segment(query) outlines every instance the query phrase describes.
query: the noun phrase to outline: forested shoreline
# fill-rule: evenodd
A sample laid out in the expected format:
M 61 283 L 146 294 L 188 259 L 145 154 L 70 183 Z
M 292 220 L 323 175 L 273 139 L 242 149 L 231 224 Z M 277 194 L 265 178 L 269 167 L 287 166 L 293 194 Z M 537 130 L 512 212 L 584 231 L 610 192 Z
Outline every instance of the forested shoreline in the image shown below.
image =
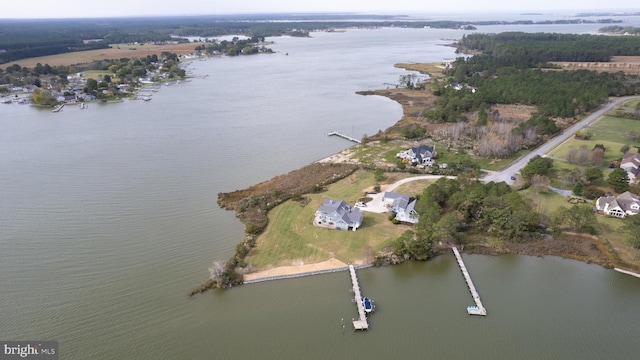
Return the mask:
M 307 36 L 312 31 L 351 27 L 366 28 L 377 27 L 432 28 L 445 28 L 474 30 L 477 25 L 564 24 L 574 24 L 591 23 L 614 24 L 622 21 L 611 19 L 587 20 L 583 19 L 544 20 L 538 21 L 529 20 L 511 21 L 474 21 L 422 20 L 412 21 L 403 16 L 365 15 L 305 15 L 274 14 L 266 15 L 210 16 L 77 19 L 50 20 L 34 19 L 18 20 L 0 19 L 0 64 L 7 63 L 25 58 L 104 48 L 117 43 L 147 43 L 188 42 L 187 37 L 198 37 L 207 38 L 228 35 L 244 35 L 250 37 L 259 37 L 288 35 L 295 36 Z

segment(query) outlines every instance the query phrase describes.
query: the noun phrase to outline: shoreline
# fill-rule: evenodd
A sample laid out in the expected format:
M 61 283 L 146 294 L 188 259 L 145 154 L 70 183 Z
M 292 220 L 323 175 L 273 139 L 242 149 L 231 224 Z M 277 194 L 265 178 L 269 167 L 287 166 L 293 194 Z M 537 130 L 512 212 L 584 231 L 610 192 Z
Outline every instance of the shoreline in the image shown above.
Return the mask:
M 243 275 L 245 284 L 278 279 L 296 277 L 307 276 L 317 274 L 341 271 L 348 269 L 348 264 L 334 258 L 322 262 L 307 264 L 296 265 L 275 267 L 254 272 Z

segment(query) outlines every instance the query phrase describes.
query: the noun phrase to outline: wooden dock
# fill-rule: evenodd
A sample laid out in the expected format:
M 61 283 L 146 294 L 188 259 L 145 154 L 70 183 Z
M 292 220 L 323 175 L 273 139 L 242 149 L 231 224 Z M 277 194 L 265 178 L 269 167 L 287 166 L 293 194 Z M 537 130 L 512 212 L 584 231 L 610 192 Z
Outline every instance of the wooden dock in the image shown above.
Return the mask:
M 360 144 L 361 142 L 361 141 L 357 139 L 347 135 L 342 134 L 337 131 L 333 131 L 326 134 L 329 136 L 337 136 L 353 142 Z
M 359 316 L 359 320 L 353 320 L 354 330 L 367 330 L 369 325 L 366 316 L 365 312 L 362 298 L 354 266 L 349 264 L 349 270 L 351 277 L 354 296 L 358 311 Z
M 481 301 L 478 293 L 472 281 L 464 263 L 458 250 L 456 247 L 452 247 L 453 251 L 466 282 L 468 286 L 474 301 L 476 305 L 467 307 L 468 314 L 473 315 L 479 315 L 486 316 L 486 310 L 483 305 Z

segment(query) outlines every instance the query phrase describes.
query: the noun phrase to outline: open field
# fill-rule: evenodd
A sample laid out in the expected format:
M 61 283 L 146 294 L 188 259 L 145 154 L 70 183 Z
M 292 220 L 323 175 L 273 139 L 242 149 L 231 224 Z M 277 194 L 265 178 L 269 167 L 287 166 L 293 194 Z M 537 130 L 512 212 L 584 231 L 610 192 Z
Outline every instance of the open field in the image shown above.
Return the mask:
M 591 132 L 594 136 L 589 140 L 581 140 L 573 138 L 567 141 L 552 151 L 549 155 L 552 157 L 566 159 L 568 151 L 572 148 L 578 149 L 582 146 L 586 146 L 591 151 L 596 144 L 603 144 L 606 149 L 602 166 L 607 165 L 610 161 L 620 159 L 623 155 L 619 150 L 625 145 L 636 146 L 640 143 L 629 140 L 626 135 L 631 131 L 635 131 L 640 133 L 640 121 L 618 118 L 609 116 L 605 116 L 591 125 L 586 131 Z
M 601 72 L 615 72 L 622 71 L 627 74 L 632 75 L 640 75 L 640 56 L 614 56 L 611 62 L 554 62 L 562 67 L 563 70 L 572 70 L 583 69 Z
M 409 71 L 416 71 L 428 75 L 432 78 L 438 79 L 442 79 L 445 77 L 443 72 L 444 70 L 444 65 L 437 63 L 399 63 L 394 65 L 394 67 L 399 68 L 405 69 Z
M 105 59 L 139 58 L 154 54 L 159 55 L 164 51 L 175 53 L 179 55 L 185 55 L 195 53 L 195 47 L 202 43 L 184 43 L 182 44 L 168 44 L 162 45 L 146 44 L 138 45 L 128 44 L 112 44 L 111 48 L 60 54 L 24 59 L 9 63 L 4 65 L 9 66 L 16 63 L 23 67 L 33 68 L 39 63 L 43 65 L 48 64 L 51 66 L 82 64 Z
M 406 230 L 411 228 L 403 225 L 393 225 L 386 214 L 375 214 L 363 212 L 364 217 L 363 226 L 356 231 L 341 231 L 312 226 L 315 211 L 326 198 L 340 199 L 352 204 L 362 197 L 365 189 L 372 187 L 376 183 L 372 173 L 365 171 L 358 171 L 349 177 L 329 186 L 325 193 L 304 195 L 311 201 L 303 207 L 300 202 L 288 201 L 269 211 L 269 224 L 264 232 L 257 238 L 257 245 L 245 260 L 257 269 L 315 263 L 334 258 L 345 263 L 360 264 L 372 261 L 375 252 L 389 245 Z M 386 182 L 391 183 L 398 180 L 392 174 Z

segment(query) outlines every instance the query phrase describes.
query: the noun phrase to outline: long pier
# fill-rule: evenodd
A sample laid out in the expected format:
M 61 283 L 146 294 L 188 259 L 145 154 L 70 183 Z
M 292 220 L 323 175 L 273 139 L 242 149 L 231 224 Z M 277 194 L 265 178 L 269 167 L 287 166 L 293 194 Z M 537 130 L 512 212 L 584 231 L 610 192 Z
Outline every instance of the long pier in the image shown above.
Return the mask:
M 476 305 L 467 307 L 467 311 L 469 315 L 479 315 L 486 316 L 486 310 L 483 305 L 481 301 L 478 293 L 472 281 L 464 263 L 458 250 L 456 247 L 452 247 L 453 251 L 466 282 L 468 286 L 474 301 Z
M 354 266 L 349 264 L 349 270 L 351 277 L 354 296 L 358 311 L 359 316 L 359 320 L 353 320 L 354 330 L 367 330 L 369 325 L 366 316 L 365 312 L 362 298 Z
M 339 133 L 338 131 L 333 131 L 326 134 L 329 136 L 337 136 L 353 142 L 360 144 L 361 142 L 361 141 L 357 139 L 347 135 Z

